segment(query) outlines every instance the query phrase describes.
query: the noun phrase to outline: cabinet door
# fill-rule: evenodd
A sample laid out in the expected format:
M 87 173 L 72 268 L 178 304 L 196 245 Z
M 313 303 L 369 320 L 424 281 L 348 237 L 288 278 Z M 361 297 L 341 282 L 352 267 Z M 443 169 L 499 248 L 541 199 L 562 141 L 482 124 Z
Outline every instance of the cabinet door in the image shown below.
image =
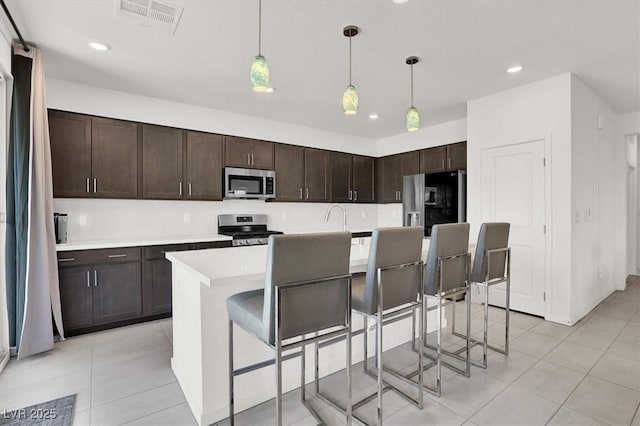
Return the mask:
M 275 149 L 276 192 L 276 201 L 301 201 L 304 196 L 304 149 L 300 147 L 296 146 L 280 144 L 276 144 Z
M 171 312 L 172 302 L 172 271 L 171 262 L 165 259 L 155 259 L 145 261 L 144 266 L 143 289 L 143 315 L 151 315 Z
M 447 153 L 447 146 L 440 146 L 438 147 L 430 148 L 420 151 L 420 173 L 430 173 L 446 171 Z
M 87 116 L 57 111 L 49 111 L 49 124 L 52 168 L 53 186 L 53 197 L 90 197 L 91 162 L 91 118 Z
M 142 128 L 142 198 L 155 199 L 182 199 L 184 191 L 183 184 L 183 130 L 144 124 Z
M 408 153 L 399 154 L 400 158 L 401 166 L 401 170 L 399 184 L 399 189 L 402 190 L 402 176 L 411 175 L 420 173 L 419 166 L 419 151 L 406 152 Z
M 94 267 L 95 277 L 93 292 L 93 313 L 94 323 L 107 323 L 136 317 L 142 315 L 141 290 L 141 262 L 128 262 L 126 263 L 102 264 Z
M 138 124 L 117 120 L 98 118 L 92 118 L 92 142 L 91 146 L 92 160 L 92 192 L 94 197 L 109 198 L 137 198 L 138 192 L 137 170 L 138 160 Z
M 354 155 L 353 158 L 353 170 L 352 174 L 353 178 L 354 202 L 370 203 L 375 201 L 374 180 L 374 172 L 375 162 L 373 158 Z
M 90 267 L 80 266 L 82 267 L 63 267 L 59 268 L 59 284 L 61 308 L 64 326 L 65 330 L 71 330 L 90 326 L 93 324 L 92 303 L 92 271 Z
M 305 192 L 304 196 L 306 201 L 317 201 L 324 202 L 329 201 L 329 170 L 330 156 L 328 151 L 313 149 L 304 149 L 304 156 Z
M 254 140 L 252 156 L 252 162 L 251 167 L 256 169 L 273 170 L 274 168 L 274 144 L 270 142 Z
M 467 155 L 466 142 L 462 142 L 458 143 L 447 145 L 448 157 L 448 170 L 462 170 L 466 169 L 467 165 Z
M 186 198 L 196 200 L 222 200 L 222 155 L 223 137 L 219 135 L 194 132 L 188 131 L 186 139 Z
M 253 151 L 254 140 L 246 138 L 230 136 L 225 136 L 225 166 L 232 167 L 251 168 L 251 155 Z
M 352 167 L 352 155 L 338 152 L 331 152 L 331 200 L 334 202 L 348 202 L 353 200 Z
M 398 182 L 401 169 L 401 163 L 399 155 L 393 155 L 391 156 L 383 157 L 379 159 L 379 196 L 380 194 L 379 201 L 383 203 L 396 202 L 400 202 L 400 198 L 399 194 L 400 190 Z

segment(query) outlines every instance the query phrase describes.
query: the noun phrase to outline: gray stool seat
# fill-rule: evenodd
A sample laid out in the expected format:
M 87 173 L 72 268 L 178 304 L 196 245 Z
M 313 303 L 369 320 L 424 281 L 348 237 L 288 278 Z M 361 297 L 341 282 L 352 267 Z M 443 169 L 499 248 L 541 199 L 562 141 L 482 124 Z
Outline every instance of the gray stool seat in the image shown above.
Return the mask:
M 247 331 L 253 334 L 265 343 L 270 343 L 273 337 L 268 336 L 268 332 L 263 321 L 264 293 L 264 289 L 259 289 L 236 294 L 228 298 L 226 302 L 229 319 Z

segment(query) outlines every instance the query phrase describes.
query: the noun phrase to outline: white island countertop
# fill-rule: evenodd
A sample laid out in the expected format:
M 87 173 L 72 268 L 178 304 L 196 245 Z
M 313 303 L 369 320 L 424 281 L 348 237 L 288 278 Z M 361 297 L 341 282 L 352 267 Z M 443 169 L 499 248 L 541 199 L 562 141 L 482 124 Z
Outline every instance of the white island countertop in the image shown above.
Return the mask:
M 56 245 L 56 251 L 62 251 L 83 250 L 113 248 L 177 244 L 200 243 L 224 241 L 230 241 L 233 239 L 229 236 L 214 234 L 202 235 L 154 237 L 142 237 L 126 239 L 114 239 L 70 241 L 66 243 Z

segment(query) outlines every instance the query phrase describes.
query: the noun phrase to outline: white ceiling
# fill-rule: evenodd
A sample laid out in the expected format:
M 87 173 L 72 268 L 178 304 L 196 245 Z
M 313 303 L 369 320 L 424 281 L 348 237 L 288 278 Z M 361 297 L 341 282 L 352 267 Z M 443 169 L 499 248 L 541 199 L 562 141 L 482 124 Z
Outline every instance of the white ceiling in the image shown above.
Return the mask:
M 55 0 L 8 0 L 8 6 L 25 37 L 44 51 L 46 75 L 50 77 L 283 121 L 364 137 L 379 138 L 404 132 L 404 115 L 409 105 L 409 67 L 403 62 L 407 56 L 416 55 L 423 59 L 415 68 L 415 102 L 421 113 L 423 126 L 465 117 L 468 100 L 566 72 L 574 72 L 618 113 L 640 110 L 640 1 L 518 1 L 514 0 L 438 1 L 412 1 L 399 5 L 389 0 L 263 0 L 263 53 L 269 62 L 275 94 L 256 94 L 250 88 L 249 67 L 257 49 L 257 0 L 172 1 L 185 9 L 175 35 L 126 21 L 116 15 L 116 0 L 73 1 Z M 357 116 L 345 116 L 341 109 L 341 96 L 348 79 L 348 43 L 341 30 L 350 23 L 361 27 L 361 32 L 353 41 L 353 81 L 359 91 L 360 107 Z M 110 43 L 112 50 L 103 54 L 87 47 L 89 39 Z M 506 67 L 520 62 L 525 69 L 517 75 L 507 75 Z M 372 111 L 381 114 L 376 122 L 367 117 Z

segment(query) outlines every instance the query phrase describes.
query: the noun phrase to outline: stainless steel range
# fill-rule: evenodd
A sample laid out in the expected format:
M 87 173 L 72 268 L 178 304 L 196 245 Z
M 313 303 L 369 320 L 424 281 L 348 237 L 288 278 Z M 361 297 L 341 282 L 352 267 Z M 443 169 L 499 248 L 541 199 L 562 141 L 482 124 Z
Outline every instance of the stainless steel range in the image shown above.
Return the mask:
M 230 236 L 233 238 L 232 243 L 233 246 L 263 245 L 268 243 L 268 236 L 276 234 L 283 234 L 279 231 L 272 231 L 267 229 L 267 216 L 262 214 L 238 214 L 227 214 L 218 216 L 218 234 Z

